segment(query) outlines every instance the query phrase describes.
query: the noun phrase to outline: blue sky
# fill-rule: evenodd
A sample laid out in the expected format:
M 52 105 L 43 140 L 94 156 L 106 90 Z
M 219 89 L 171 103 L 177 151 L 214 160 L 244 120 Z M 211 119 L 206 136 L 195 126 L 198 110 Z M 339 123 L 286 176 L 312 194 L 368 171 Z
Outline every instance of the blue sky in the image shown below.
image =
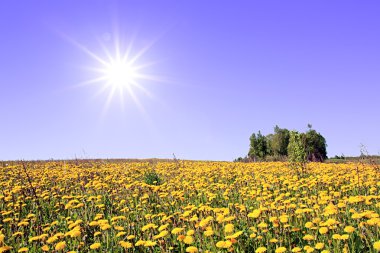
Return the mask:
M 1 1 L 0 14 L 0 95 L 0 160 L 15 159 L 120 158 L 171 158 L 173 153 L 180 159 L 229 160 L 248 154 L 249 135 L 260 130 L 265 134 L 271 133 L 276 124 L 282 127 L 304 131 L 309 123 L 327 139 L 329 157 L 336 154 L 359 155 L 361 143 L 373 154 L 380 154 L 379 116 L 380 64 L 379 1 L 92 1 Z M 101 58 L 106 59 L 105 48 L 113 53 L 116 40 L 124 51 L 132 43 L 131 56 L 152 44 L 150 48 L 137 59 L 138 64 L 153 63 L 140 71 L 160 80 L 138 80 L 140 86 L 149 91 L 150 95 L 137 88 L 133 89 L 140 106 L 125 92 L 122 106 L 120 96 L 116 93 L 105 110 L 108 91 L 96 95 L 105 84 L 101 82 L 79 88 L 75 86 L 99 75 L 88 69 L 100 64 L 71 41 L 75 41 Z

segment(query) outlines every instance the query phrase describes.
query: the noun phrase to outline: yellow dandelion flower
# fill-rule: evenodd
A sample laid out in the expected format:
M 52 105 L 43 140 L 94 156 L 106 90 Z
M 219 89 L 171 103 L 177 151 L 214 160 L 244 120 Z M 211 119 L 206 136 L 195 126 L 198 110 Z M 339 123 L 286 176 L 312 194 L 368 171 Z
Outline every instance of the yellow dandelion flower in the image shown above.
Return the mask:
M 47 251 L 51 250 L 50 249 L 48 245 L 45 245 L 41 247 L 41 250 L 46 252 Z
M 255 252 L 256 253 L 262 253 L 267 251 L 267 248 L 265 247 L 260 247 L 256 249 Z
M 3 243 L 4 241 L 5 235 L 4 234 L 0 234 L 0 243 Z
M 185 236 L 185 238 L 183 240 L 184 243 L 187 244 L 192 244 L 194 242 L 194 238 L 191 236 Z
M 353 233 L 355 230 L 355 228 L 351 226 L 347 226 L 344 228 L 344 232 L 349 233 Z
M 156 245 L 157 243 L 155 241 L 151 241 L 149 240 L 145 242 L 144 245 L 146 247 L 152 247 Z
M 310 228 L 314 226 L 315 225 L 311 222 L 306 222 L 305 225 L 306 228 Z
M 302 238 L 307 241 L 309 241 L 314 240 L 314 236 L 313 236 L 309 234 L 306 235 Z
M 319 250 L 324 248 L 324 243 L 317 243 L 315 246 L 315 248 Z
M 233 243 L 229 240 L 225 240 L 227 241 L 220 241 L 216 243 L 216 247 L 221 248 L 229 248 L 232 244 Z
M 212 230 L 208 230 L 204 232 L 204 235 L 207 237 L 214 235 L 214 231 Z
M 127 234 L 126 232 L 118 232 L 116 235 L 117 238 L 123 236 Z
M 228 224 L 226 224 L 224 229 L 225 233 L 232 233 L 234 229 L 234 225 L 230 223 Z
M 186 248 L 186 252 L 193 253 L 197 253 L 198 251 L 199 250 L 195 247 L 193 246 L 188 247 Z
M 158 235 L 157 235 L 152 238 L 156 240 L 157 239 L 158 239 L 162 238 L 169 234 L 170 233 L 166 230 L 161 231 Z
M 341 239 L 341 235 L 337 234 L 333 234 L 332 238 L 336 240 L 340 240 Z
M 101 230 L 104 230 L 102 231 L 107 230 L 113 227 L 110 226 L 112 225 L 107 224 L 102 225 L 101 228 L 100 226 Z
M 261 210 L 259 209 L 257 209 L 248 214 L 248 217 L 251 218 L 258 218 L 260 216 L 261 212 Z
M 373 247 L 376 251 L 380 251 L 380 241 L 376 241 L 373 245 Z
M 276 253 L 281 253 L 286 252 L 287 249 L 284 247 L 280 247 L 276 249 L 275 252 Z
M 258 224 L 258 227 L 261 228 L 267 228 L 268 227 L 267 223 L 263 222 L 262 222 Z
M 120 226 L 114 226 L 115 230 L 119 231 L 123 231 L 124 229 L 124 227 Z
M 90 244 L 90 249 L 94 249 L 92 250 L 99 249 L 101 246 L 101 244 L 97 242 L 95 244 L 94 242 L 91 246 Z
M 99 225 L 98 221 L 93 221 L 89 223 L 89 226 L 98 226 Z
M 319 229 L 319 233 L 322 234 L 326 234 L 327 233 L 329 229 L 326 227 L 322 227 Z
M 166 229 L 169 225 L 170 224 L 164 224 L 166 225 L 162 225 L 158 228 L 158 232 L 159 230 L 161 233 L 161 231 Z
M 128 238 L 126 239 L 131 240 L 135 238 L 135 235 L 130 235 L 126 237 Z
M 176 235 L 180 233 L 185 229 L 183 228 L 175 228 L 170 232 L 175 235 Z
M 133 246 L 133 244 L 129 242 L 121 241 L 119 243 L 121 247 L 125 248 L 126 249 L 134 247 Z
M 0 248 L 0 253 L 7 252 L 13 248 L 10 246 L 3 246 L 1 247 Z
M 235 239 L 240 236 L 243 232 L 244 231 L 239 231 L 233 234 L 234 235 L 226 236 L 226 239 Z
M 66 246 L 66 242 L 64 241 L 60 241 L 62 242 L 58 242 L 55 247 L 55 250 L 60 251 L 58 250 L 63 250 Z

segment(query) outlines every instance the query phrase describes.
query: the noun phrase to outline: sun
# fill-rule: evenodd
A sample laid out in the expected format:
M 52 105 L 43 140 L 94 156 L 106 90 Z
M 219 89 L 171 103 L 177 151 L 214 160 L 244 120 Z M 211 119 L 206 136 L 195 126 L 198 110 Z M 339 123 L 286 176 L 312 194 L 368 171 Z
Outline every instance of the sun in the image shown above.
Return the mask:
M 138 78 L 139 77 L 137 69 L 133 67 L 133 65 L 120 59 L 116 59 L 114 60 L 112 59 L 110 63 L 105 66 L 104 71 L 104 77 L 109 85 L 119 89 L 129 88 L 134 85 L 135 85 Z
M 67 36 L 65 38 L 94 60 L 93 66 L 86 66 L 83 68 L 93 72 L 94 77 L 75 86 L 92 86 L 97 87 L 95 98 L 106 92 L 106 99 L 103 112 L 107 111 L 111 103 L 115 100 L 115 96 L 119 94 L 120 104 L 124 109 L 126 99 L 132 100 L 143 113 L 145 112 L 137 93 L 142 93 L 151 98 L 155 98 L 146 87 L 147 82 L 151 83 L 162 82 L 166 82 L 163 78 L 156 75 L 148 74 L 147 71 L 156 62 L 141 62 L 146 53 L 154 44 L 155 40 L 147 44 L 139 50 L 132 50 L 133 40 L 126 44 L 121 42 L 118 34 L 115 34 L 112 47 L 99 43 L 104 52 L 96 53 L 84 45 Z

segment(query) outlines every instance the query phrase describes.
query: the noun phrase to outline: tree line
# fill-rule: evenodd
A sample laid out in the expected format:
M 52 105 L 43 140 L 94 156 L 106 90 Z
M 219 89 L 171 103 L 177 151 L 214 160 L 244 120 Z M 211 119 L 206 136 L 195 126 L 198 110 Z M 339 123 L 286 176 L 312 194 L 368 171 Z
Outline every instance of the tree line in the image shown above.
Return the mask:
M 306 161 L 323 162 L 327 157 L 326 146 L 327 148 L 326 140 L 320 133 L 313 129 L 309 123 L 308 130 L 304 133 L 279 127 L 277 124 L 274 128 L 274 132 L 265 136 L 260 131 L 257 133 L 253 133 L 250 137 L 250 146 L 248 154 L 245 158 L 239 158 L 234 161 L 281 161 L 285 160 L 294 161 Z

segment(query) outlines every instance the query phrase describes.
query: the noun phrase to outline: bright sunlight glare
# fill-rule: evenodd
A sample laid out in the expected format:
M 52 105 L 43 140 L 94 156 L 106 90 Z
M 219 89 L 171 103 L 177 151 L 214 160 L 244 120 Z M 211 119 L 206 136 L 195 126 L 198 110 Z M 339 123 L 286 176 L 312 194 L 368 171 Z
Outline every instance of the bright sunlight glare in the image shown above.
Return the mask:
M 146 68 L 154 64 L 154 62 L 143 63 L 139 63 L 144 55 L 153 45 L 155 41 L 153 41 L 138 51 L 134 55 L 132 52 L 132 47 L 133 41 L 127 44 L 122 44 L 117 33 L 114 37 L 114 46 L 110 48 L 101 43 L 103 49 L 106 57 L 102 56 L 90 50 L 85 46 L 67 36 L 63 36 L 77 47 L 96 61 L 97 65 L 96 67 L 87 67 L 85 68 L 95 73 L 95 78 L 85 81 L 78 85 L 79 86 L 95 85 L 100 87 L 95 95 L 97 96 L 106 92 L 107 96 L 103 113 L 107 111 L 116 94 L 118 94 L 122 108 L 124 108 L 125 101 L 124 100 L 129 98 L 136 104 L 142 113 L 146 113 L 136 93 L 137 90 L 152 98 L 156 98 L 144 87 L 143 81 L 161 82 L 164 80 L 159 77 L 145 73 Z
M 117 61 L 112 61 L 105 69 L 105 76 L 109 85 L 114 86 L 115 86 L 120 89 L 127 88 L 125 87 L 133 85 L 138 77 L 138 72 L 130 64 L 119 59 L 115 60 Z

